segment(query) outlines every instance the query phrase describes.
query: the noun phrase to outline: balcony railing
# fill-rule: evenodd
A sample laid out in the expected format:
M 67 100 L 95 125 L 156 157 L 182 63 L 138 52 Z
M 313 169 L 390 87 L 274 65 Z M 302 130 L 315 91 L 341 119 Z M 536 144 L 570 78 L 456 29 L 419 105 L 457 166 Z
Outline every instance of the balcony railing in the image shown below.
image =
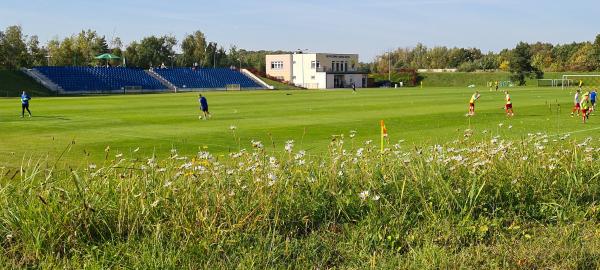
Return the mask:
M 337 70 L 326 67 L 319 67 L 315 69 L 317 70 L 315 71 L 319 72 L 336 73 L 355 73 L 358 71 L 356 70 Z

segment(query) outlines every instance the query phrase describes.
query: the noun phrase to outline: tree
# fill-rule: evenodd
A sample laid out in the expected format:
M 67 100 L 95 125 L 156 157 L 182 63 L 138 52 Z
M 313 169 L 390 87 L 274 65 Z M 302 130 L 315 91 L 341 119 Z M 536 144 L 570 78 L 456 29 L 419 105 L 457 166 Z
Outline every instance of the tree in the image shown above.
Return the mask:
M 579 47 L 579 49 L 572 54 L 569 60 L 569 70 L 576 71 L 591 71 L 595 69 L 595 60 L 593 55 L 594 51 L 593 45 L 590 43 L 585 43 L 584 45 Z
M 30 58 L 27 49 L 26 41 L 26 36 L 23 35 L 21 26 L 9 26 L 4 32 L 0 41 L 0 45 L 2 52 L 0 62 L 5 67 L 12 69 L 23 67 L 28 65 L 28 61 Z
M 30 37 L 29 41 L 27 43 L 28 51 L 30 59 L 28 61 L 29 65 L 32 66 L 39 66 L 46 65 L 46 61 L 45 60 L 47 52 L 46 48 L 41 47 L 40 49 L 39 45 L 40 43 L 38 37 L 34 35 Z
M 510 79 L 513 81 L 518 82 L 519 85 L 525 85 L 525 78 L 528 77 L 543 78 L 543 72 L 537 68 L 532 65 L 530 45 L 524 42 L 520 42 L 515 48 L 512 52 L 511 59 L 509 65 L 509 70 L 511 73 Z
M 173 48 L 177 43 L 176 38 L 172 36 L 161 36 L 163 37 L 150 36 L 142 39 L 139 43 L 135 42 L 132 42 L 125 52 L 125 57 L 127 60 L 127 65 L 137 67 L 144 68 L 155 67 L 165 63 L 165 64 L 170 63 L 169 56 L 174 56 L 175 53 Z
M 592 65 L 594 70 L 600 70 L 600 34 L 598 34 L 595 39 L 594 43 L 592 45 L 592 53 L 591 51 Z
M 192 34 L 187 36 L 186 36 L 182 42 L 181 46 L 183 53 L 179 60 L 179 64 L 183 66 L 191 66 L 195 63 L 199 63 L 199 65 L 203 65 L 204 63 L 207 47 L 205 35 L 201 31 L 197 31 Z

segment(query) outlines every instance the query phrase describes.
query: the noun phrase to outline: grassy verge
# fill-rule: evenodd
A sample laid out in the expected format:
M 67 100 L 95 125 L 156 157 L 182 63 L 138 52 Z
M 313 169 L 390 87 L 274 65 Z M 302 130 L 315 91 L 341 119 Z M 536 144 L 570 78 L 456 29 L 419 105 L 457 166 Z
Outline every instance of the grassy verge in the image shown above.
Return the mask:
M 262 77 L 260 78 L 266 83 L 270 85 L 275 87 L 276 90 L 298 90 L 303 89 L 292 85 L 287 84 L 272 80 Z
M 52 95 L 51 91 L 50 91 L 40 84 L 26 75 L 22 72 L 17 70 L 0 70 L 0 97 L 15 97 L 20 95 L 22 91 L 26 91 L 33 95 L 38 96 L 47 96 Z
M 160 159 L 138 155 L 136 150 L 126 155 L 106 148 L 104 161 L 77 168 L 56 168 L 53 162 L 24 160 L 20 169 L 0 168 L 0 237 L 1 264 L 7 268 L 138 268 L 142 269 L 187 268 L 468 268 L 588 268 L 600 268 L 600 210 L 598 203 L 600 189 L 597 139 L 574 141 L 567 135 L 555 139 L 542 134 L 531 134 L 518 141 L 510 141 L 496 136 L 481 140 L 472 139 L 474 134 L 486 131 L 465 130 L 462 138 L 445 145 L 409 147 L 400 142 L 387 144 L 383 155 L 372 141 L 358 141 L 355 133 L 333 137 L 326 153 L 313 156 L 288 141 L 277 150 L 267 150 L 262 142 L 239 143 L 246 148 L 225 156 L 214 156 L 204 151 L 189 157 L 172 150 L 168 158 Z
M 424 86 L 429 87 L 440 87 L 444 86 L 449 87 L 466 87 L 469 85 L 473 84 L 479 87 L 487 88 L 487 83 L 490 81 L 505 81 L 509 80 L 510 73 L 506 72 L 457 72 L 451 73 L 420 73 L 419 75 L 422 77 Z M 543 78 L 550 79 L 557 79 L 562 78 L 562 75 L 567 74 L 581 74 L 585 75 L 592 74 L 600 74 L 600 73 L 562 72 L 546 72 Z M 537 80 L 527 78 L 527 86 L 537 86 Z

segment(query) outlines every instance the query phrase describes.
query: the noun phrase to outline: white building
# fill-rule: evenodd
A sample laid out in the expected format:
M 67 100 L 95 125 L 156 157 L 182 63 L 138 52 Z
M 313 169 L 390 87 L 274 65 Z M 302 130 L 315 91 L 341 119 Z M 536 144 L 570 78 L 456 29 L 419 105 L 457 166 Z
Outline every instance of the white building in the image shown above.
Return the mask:
M 368 73 L 358 71 L 358 54 L 339 54 L 317 53 L 297 53 L 293 54 L 266 55 L 266 71 L 267 75 L 272 76 L 284 81 L 289 82 L 301 87 L 312 89 L 349 88 L 353 85 L 357 88 L 362 88 L 367 87 Z

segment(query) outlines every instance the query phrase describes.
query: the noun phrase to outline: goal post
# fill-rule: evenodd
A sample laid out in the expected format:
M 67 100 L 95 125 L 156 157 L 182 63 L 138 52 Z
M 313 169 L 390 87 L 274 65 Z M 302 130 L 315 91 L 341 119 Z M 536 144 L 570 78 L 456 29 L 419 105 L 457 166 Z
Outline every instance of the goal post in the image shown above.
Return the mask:
M 227 84 L 226 86 L 226 90 L 229 91 L 240 91 L 241 89 L 241 85 L 239 84 Z
M 537 79 L 537 86 L 540 87 L 558 87 L 562 85 L 563 80 L 561 79 Z
M 574 87 L 577 88 L 581 86 L 583 88 L 589 88 L 596 89 L 600 87 L 600 74 L 566 74 L 562 76 L 561 83 L 560 81 L 562 89 Z

